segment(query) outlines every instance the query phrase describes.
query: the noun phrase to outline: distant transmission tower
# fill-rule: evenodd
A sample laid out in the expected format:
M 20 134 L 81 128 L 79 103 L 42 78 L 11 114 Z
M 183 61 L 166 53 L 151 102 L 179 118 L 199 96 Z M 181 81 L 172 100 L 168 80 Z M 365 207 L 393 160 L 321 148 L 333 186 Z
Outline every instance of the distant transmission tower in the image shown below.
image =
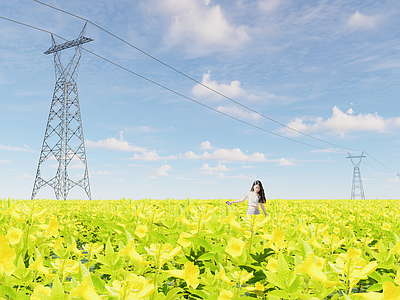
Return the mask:
M 351 195 L 351 199 L 356 199 L 356 197 L 360 197 L 360 199 L 365 199 L 365 198 L 362 181 L 361 179 L 361 175 L 359 167 L 362 159 L 363 158 L 367 156 L 363 156 L 364 152 L 359 156 L 352 156 L 349 152 L 349 156 L 346 158 L 350 158 L 354 167 L 353 178 Z M 357 163 L 352 159 L 359 159 Z
M 54 58 L 56 81 L 45 133 L 33 189 L 31 199 L 33 199 L 42 187 L 49 186 L 53 188 L 57 199 L 66 199 L 69 192 L 73 187 L 78 186 L 84 189 L 89 199 L 91 199 L 89 180 L 82 125 L 77 85 L 78 72 L 81 55 L 81 49 L 80 45 L 94 40 L 84 36 L 87 24 L 85 24 L 78 38 L 61 44 L 56 43 L 52 34 L 52 45 L 44 54 L 54 53 Z M 41 164 L 49 158 L 54 158 L 58 163 L 57 171 L 54 177 L 46 180 L 41 177 Z M 69 178 L 67 169 L 72 160 L 80 161 L 84 170 L 83 178 L 75 182 Z M 75 52 L 68 65 L 64 67 L 61 62 L 61 51 L 75 46 Z

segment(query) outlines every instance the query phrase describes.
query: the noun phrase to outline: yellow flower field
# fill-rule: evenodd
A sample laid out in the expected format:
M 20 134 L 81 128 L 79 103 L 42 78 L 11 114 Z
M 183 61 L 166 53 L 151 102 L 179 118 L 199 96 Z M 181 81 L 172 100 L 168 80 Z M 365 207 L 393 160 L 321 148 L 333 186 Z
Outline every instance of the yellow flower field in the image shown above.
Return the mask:
M 0 300 L 11 299 L 59 300 L 70 299 L 136 299 L 166 300 L 183 299 L 209 299 L 213 300 L 246 299 L 400 299 L 400 200 L 270 200 L 265 204 L 269 216 L 245 216 L 246 204 L 227 206 L 223 199 L 207 200 L 100 200 L 88 201 L 78 200 L 58 201 L 50 200 L 18 201 L 4 198 L 0 203 Z

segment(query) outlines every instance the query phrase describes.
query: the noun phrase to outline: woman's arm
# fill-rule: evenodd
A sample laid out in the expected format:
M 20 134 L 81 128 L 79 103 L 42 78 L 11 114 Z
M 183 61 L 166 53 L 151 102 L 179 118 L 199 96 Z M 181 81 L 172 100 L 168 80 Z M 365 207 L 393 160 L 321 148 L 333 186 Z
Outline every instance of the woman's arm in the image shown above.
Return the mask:
M 247 195 L 245 195 L 241 200 L 233 201 L 227 201 L 226 204 L 231 205 L 234 203 L 240 203 L 246 200 L 247 199 Z
M 265 215 L 266 217 L 267 215 L 267 213 L 265 209 L 264 203 L 260 203 L 262 209 Z

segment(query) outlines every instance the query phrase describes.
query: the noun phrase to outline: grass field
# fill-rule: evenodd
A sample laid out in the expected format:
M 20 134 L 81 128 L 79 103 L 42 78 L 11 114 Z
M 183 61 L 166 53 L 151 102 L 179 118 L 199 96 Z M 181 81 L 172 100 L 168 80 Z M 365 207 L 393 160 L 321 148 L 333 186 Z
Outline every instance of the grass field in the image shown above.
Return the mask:
M 148 200 L 97 200 L 91 201 L 75 200 L 59 201 L 49 200 L 19 201 L 4 198 L 0 203 L 0 299 L 191 299 L 340 299 L 400 299 L 400 200 L 268 200 L 266 207 L 269 216 L 245 217 L 246 203 L 227 206 L 224 199 L 204 200 Z

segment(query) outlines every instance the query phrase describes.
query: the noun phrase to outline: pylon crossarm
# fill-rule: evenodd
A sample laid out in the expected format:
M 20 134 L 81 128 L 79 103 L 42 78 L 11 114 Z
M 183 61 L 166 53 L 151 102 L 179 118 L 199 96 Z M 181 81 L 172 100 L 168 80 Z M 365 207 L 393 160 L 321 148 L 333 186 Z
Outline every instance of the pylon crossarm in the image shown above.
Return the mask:
M 80 38 L 70 41 L 61 44 L 57 44 L 50 47 L 44 54 L 49 54 L 57 52 L 73 47 L 79 46 L 79 45 L 93 41 L 93 39 L 85 37 L 80 37 Z

